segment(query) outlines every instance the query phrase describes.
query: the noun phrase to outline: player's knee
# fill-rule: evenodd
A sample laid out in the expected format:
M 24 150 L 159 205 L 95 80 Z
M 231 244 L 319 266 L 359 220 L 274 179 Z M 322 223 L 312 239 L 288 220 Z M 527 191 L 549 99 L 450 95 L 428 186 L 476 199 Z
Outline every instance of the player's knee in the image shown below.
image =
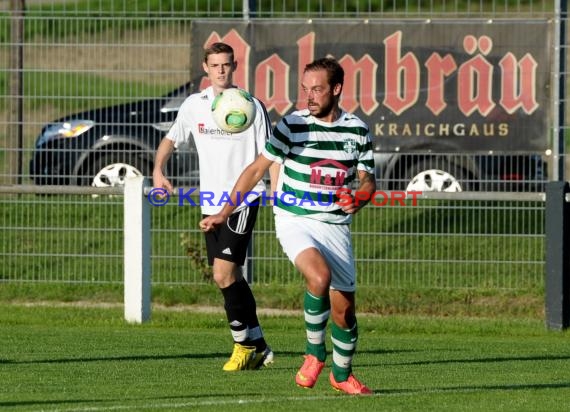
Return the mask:
M 234 281 L 234 280 L 233 276 L 229 276 L 228 274 L 220 272 L 214 272 L 213 275 L 213 279 L 216 284 L 220 289 L 225 288 L 231 285 Z
M 322 296 L 327 295 L 330 287 L 331 275 L 329 271 L 319 271 L 305 276 L 307 281 L 308 287 L 310 291 L 318 296 Z
M 351 329 L 356 323 L 356 317 L 352 308 L 340 307 L 336 306 L 333 304 L 331 308 L 331 317 L 334 323 L 340 327 L 344 329 Z

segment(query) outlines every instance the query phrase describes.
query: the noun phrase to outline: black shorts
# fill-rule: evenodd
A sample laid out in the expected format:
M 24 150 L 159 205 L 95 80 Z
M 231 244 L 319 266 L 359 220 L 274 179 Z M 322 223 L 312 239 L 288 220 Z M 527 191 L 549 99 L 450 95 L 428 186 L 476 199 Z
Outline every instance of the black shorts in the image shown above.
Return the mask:
M 259 205 L 245 207 L 237 212 L 230 215 L 225 224 L 218 226 L 215 231 L 207 232 L 205 234 L 206 245 L 209 265 L 213 265 L 214 258 L 220 259 L 236 263 L 239 266 L 243 266 L 246 257 L 247 251 L 257 216 Z

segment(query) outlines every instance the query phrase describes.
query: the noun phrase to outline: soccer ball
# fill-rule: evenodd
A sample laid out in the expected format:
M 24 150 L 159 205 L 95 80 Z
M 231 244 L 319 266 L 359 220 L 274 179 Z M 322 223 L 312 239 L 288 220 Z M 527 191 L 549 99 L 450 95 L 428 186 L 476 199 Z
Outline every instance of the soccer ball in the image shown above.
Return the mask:
M 213 118 L 217 125 L 223 130 L 230 133 L 237 133 L 242 132 L 251 126 L 255 118 L 257 110 L 252 96 L 245 90 L 238 88 L 231 88 L 223 91 L 216 96 L 212 104 L 211 109 Z

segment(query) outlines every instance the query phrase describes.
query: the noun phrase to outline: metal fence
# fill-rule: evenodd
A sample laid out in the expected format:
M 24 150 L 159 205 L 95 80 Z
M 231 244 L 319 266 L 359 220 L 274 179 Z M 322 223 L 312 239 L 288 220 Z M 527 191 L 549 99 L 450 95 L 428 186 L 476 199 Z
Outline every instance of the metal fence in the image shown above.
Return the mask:
M 4 239 L 0 246 L 0 282 L 121 283 L 123 279 L 122 196 L 103 194 L 89 188 L 95 174 L 106 185 L 114 185 L 133 171 L 105 169 L 106 164 L 127 161 L 126 157 L 108 159 L 107 163 L 92 158 L 67 176 L 52 173 L 53 181 L 39 179 L 45 167 L 31 168 L 37 138 L 51 121 L 70 114 L 164 95 L 188 81 L 190 62 L 190 23 L 197 18 L 272 19 L 306 18 L 311 19 L 485 18 L 492 19 L 519 17 L 553 19 L 552 56 L 567 55 L 568 38 L 560 28 L 566 24 L 565 1 L 476 0 L 390 2 L 380 1 L 221 1 L 156 2 L 142 1 L 102 3 L 71 1 L 25 1 L 25 13 L 13 11 L 23 0 L 0 3 L 0 140 L 1 184 L 86 184 L 83 195 L 52 187 L 52 194 L 34 194 L 24 189 L 15 195 L 11 189 L 0 193 L 0 236 Z M 563 83 L 552 92 L 551 146 L 547 152 L 523 154 L 528 161 L 521 169 L 533 171 L 522 182 L 482 180 L 486 183 L 499 183 L 492 195 L 471 191 L 469 195 L 420 200 L 417 205 L 368 207 L 356 218 L 353 229 L 360 283 L 372 287 L 541 289 L 544 281 L 544 202 L 533 194 L 542 191 L 546 180 L 564 178 L 564 136 L 567 132 L 566 93 L 567 63 L 553 60 L 551 76 Z M 194 206 L 172 204 L 152 210 L 152 258 L 153 282 L 165 284 L 202 283 L 208 281 L 202 236 L 196 228 L 201 212 Z M 264 207 L 258 220 L 253 245 L 254 282 L 266 283 L 293 283 L 301 280 L 283 254 L 275 238 L 270 209 Z M 118 152 L 130 156 L 147 150 L 124 142 L 103 153 L 112 157 Z M 171 119 L 158 119 L 149 126 L 157 138 L 163 136 Z M 190 147 L 178 156 L 181 165 L 196 164 L 195 155 Z M 66 163 L 70 154 L 83 150 L 74 147 L 47 160 Z M 511 155 L 483 156 L 483 162 L 512 162 Z M 85 123 L 65 125 L 70 136 Z M 173 93 L 159 105 L 178 100 Z M 150 164 L 140 167 L 148 176 Z M 135 105 L 130 115 L 137 116 Z
M 404 202 L 378 201 L 362 210 L 353 223 L 353 239 L 360 285 L 373 287 L 417 289 L 428 288 L 450 289 L 459 288 L 536 290 L 543 286 L 544 266 L 544 197 L 538 193 L 516 194 L 485 193 L 466 193 L 452 194 L 437 193 Z M 119 194 L 103 194 L 109 188 L 50 188 L 51 194 L 31 194 L 36 188 L 25 189 L 4 186 L 0 188 L 0 233 L 4 240 L 0 249 L 3 262 L 0 280 L 16 282 L 123 283 L 123 197 Z M 201 216 L 199 208 L 179 198 L 173 198 L 169 204 L 151 208 L 152 248 L 152 283 L 167 284 L 203 283 L 212 280 L 205 261 L 203 237 L 197 226 Z M 283 253 L 275 237 L 271 207 L 262 207 L 252 243 L 252 256 L 248 263 L 252 268 L 252 282 L 282 284 L 300 282 L 299 276 Z

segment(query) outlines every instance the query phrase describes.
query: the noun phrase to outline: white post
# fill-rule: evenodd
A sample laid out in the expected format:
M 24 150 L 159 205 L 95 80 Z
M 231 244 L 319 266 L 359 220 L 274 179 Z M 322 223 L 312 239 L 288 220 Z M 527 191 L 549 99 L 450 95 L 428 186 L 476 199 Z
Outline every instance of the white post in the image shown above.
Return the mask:
M 150 216 L 150 204 L 144 196 L 144 189 L 146 185 L 146 179 L 142 176 L 126 178 L 124 192 L 124 316 L 126 321 L 132 323 L 142 323 L 150 318 L 151 263 L 150 258 L 151 251 Z

